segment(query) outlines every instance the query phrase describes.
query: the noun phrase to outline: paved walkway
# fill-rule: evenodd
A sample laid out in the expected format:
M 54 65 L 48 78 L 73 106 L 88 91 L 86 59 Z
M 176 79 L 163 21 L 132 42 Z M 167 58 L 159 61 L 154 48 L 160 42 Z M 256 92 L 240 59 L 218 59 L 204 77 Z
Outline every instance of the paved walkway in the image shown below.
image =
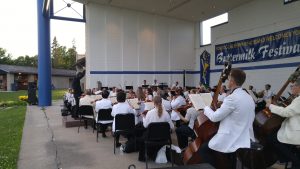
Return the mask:
M 28 106 L 26 116 L 24 127 L 21 147 L 18 164 L 18 169 L 56 169 L 60 168 L 65 169 L 126 169 L 131 164 L 135 164 L 138 169 L 145 168 L 145 163 L 139 162 L 138 160 L 138 153 L 122 154 L 117 150 L 116 155 L 113 154 L 113 138 L 109 133 L 107 138 L 102 138 L 100 133 L 99 142 L 96 142 L 96 133 L 93 133 L 90 126 L 87 130 L 82 127 L 79 133 L 77 133 L 77 127 L 69 128 L 62 127 L 62 119 L 60 111 L 62 101 L 53 102 L 53 106 L 48 107 L 44 110 L 36 106 Z M 156 164 L 150 161 L 149 168 L 160 168 L 164 166 L 170 166 L 170 164 Z M 277 169 L 282 167 L 273 167 Z
M 69 128 L 62 127 L 62 119 L 60 111 L 62 101 L 52 103 L 54 106 L 47 107 L 44 112 L 40 107 L 34 106 L 28 106 L 26 116 L 23 132 L 23 135 L 21 147 L 18 164 L 18 169 L 58 169 L 56 168 L 68 169 L 127 169 L 130 164 L 135 164 L 138 169 L 145 168 L 145 163 L 139 162 L 138 160 L 138 153 L 122 154 L 117 150 L 115 156 L 113 153 L 113 137 L 108 133 L 108 138 L 102 138 L 100 133 L 99 142 L 96 142 L 96 131 L 94 134 L 90 126 L 87 130 L 81 127 L 79 133 L 77 133 L 77 127 Z M 170 166 L 170 164 L 166 165 L 158 164 L 151 162 L 149 166 L 151 168 L 155 168 L 165 166 Z

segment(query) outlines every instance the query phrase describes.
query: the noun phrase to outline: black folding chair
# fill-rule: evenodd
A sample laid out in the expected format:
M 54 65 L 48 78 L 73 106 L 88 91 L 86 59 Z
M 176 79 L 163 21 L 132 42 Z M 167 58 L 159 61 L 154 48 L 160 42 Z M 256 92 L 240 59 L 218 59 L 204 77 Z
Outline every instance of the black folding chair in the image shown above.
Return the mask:
M 110 108 L 108 109 L 100 109 L 98 112 L 97 118 L 96 121 L 97 137 L 96 139 L 98 143 L 98 135 L 100 131 L 101 127 L 99 126 L 104 125 L 111 125 L 113 121 L 113 116 L 111 116 L 111 113 L 112 109 Z M 102 121 L 112 121 L 109 123 L 102 123 Z M 104 130 L 103 132 L 105 132 Z
M 130 135 L 134 136 L 135 142 L 136 144 L 136 138 L 134 134 L 135 122 L 135 115 L 131 113 L 127 113 L 129 114 L 117 114 L 115 117 L 115 131 L 113 135 L 114 137 L 114 153 L 115 155 L 116 141 L 116 137 L 119 135 Z
M 145 143 L 145 153 L 146 169 L 148 169 L 148 157 L 147 152 L 148 146 L 154 146 L 165 145 L 169 145 L 171 149 L 172 141 L 171 139 L 170 126 L 168 122 L 153 122 L 155 123 L 150 123 L 148 127 L 146 132 Z M 172 164 L 172 168 L 174 165 L 173 159 L 172 155 L 172 152 L 170 149 L 170 155 Z
M 80 123 L 78 127 L 78 132 L 79 134 L 79 129 L 81 125 L 81 121 L 84 120 L 86 125 L 85 127 L 87 128 L 87 122 L 88 120 L 92 120 L 93 124 L 94 122 L 94 110 L 92 106 L 88 105 L 83 105 L 78 108 L 78 112 Z

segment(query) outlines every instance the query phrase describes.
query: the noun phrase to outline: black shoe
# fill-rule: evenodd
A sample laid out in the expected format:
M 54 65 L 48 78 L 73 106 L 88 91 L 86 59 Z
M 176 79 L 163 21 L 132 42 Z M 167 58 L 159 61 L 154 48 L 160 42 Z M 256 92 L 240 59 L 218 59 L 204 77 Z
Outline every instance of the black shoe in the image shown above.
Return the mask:
M 145 157 L 140 157 L 139 156 L 138 161 L 143 162 L 145 162 Z
M 119 147 L 123 144 L 120 143 L 116 143 L 116 147 Z
M 102 137 L 104 138 L 107 137 L 105 133 L 102 133 Z

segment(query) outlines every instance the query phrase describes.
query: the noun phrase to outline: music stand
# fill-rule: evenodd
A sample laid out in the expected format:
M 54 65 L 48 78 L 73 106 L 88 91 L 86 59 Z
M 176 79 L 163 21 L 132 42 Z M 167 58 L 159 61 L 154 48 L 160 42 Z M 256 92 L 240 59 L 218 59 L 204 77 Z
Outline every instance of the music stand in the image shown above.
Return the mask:
M 143 86 L 141 87 L 146 89 L 150 86 L 148 85 L 142 85 Z
M 128 90 L 133 90 L 133 86 L 125 86 L 125 89 Z

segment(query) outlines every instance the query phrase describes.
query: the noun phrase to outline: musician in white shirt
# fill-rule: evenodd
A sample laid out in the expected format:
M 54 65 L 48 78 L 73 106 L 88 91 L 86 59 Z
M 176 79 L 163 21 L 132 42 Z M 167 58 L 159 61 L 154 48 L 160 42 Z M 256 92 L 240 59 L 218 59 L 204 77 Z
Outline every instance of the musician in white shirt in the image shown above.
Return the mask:
M 264 93 L 264 95 L 263 99 L 266 101 L 271 100 L 274 95 L 275 95 L 273 91 L 271 89 L 271 85 L 270 84 L 266 84 L 265 87 L 265 89 L 263 93 Z
M 156 96 L 153 100 L 155 108 L 147 112 L 146 116 L 142 115 L 144 116 L 143 121 L 143 125 L 146 129 L 150 123 L 157 122 L 168 122 L 170 126 L 171 130 L 172 128 L 173 130 L 174 126 L 170 118 L 170 117 L 169 113 L 165 111 L 162 105 L 162 100 L 160 96 Z M 144 161 L 145 157 L 144 158 L 145 152 L 144 153 L 145 148 L 144 141 L 141 141 L 139 155 L 139 161 Z M 147 152 L 153 155 L 154 154 L 161 148 L 159 147 L 151 147 L 151 151 L 150 149 L 148 150 L 152 152 Z
M 110 92 L 109 97 L 116 97 L 117 95 L 117 88 L 115 87 L 114 86 Z
M 179 127 L 180 123 L 180 118 L 175 110 L 182 106 L 186 105 L 186 101 L 184 97 L 181 95 L 183 95 L 182 90 L 178 89 L 177 89 L 174 96 L 172 96 L 173 100 L 172 98 L 171 105 L 172 109 L 171 116 L 172 121 L 176 121 L 176 127 Z
M 136 118 L 136 111 L 131 107 L 130 106 L 126 101 L 126 93 L 123 91 L 119 91 L 117 94 L 117 99 L 118 103 L 117 104 L 113 106 L 111 115 L 114 117 L 118 114 L 126 114 L 131 113 L 135 115 Z M 121 144 L 119 142 L 119 136 L 120 135 L 116 136 L 116 145 L 118 148 Z M 112 131 L 115 132 L 115 119 L 114 119 L 112 127 Z M 137 119 L 135 119 L 135 122 L 137 122 Z
M 162 99 L 162 104 L 164 108 L 167 112 L 171 112 L 172 109 L 171 104 L 171 103 L 168 99 L 168 93 L 165 91 L 160 91 L 160 96 Z
M 188 145 L 188 138 L 190 137 L 195 140 L 196 136 L 193 129 L 194 129 L 194 123 L 197 118 L 199 115 L 199 111 L 197 111 L 194 107 L 190 107 L 192 108 L 187 109 L 187 112 L 184 118 L 180 113 L 181 112 L 177 112 L 180 118 L 186 125 L 182 125 L 175 130 L 176 132 L 178 142 L 178 146 L 182 149 L 186 148 Z
M 270 144 L 276 151 L 277 155 L 292 162 L 292 168 L 300 168 L 300 152 L 298 151 L 293 152 L 292 149 L 296 147 L 296 145 L 300 146 L 300 77 L 299 76 L 295 82 L 291 84 L 291 91 L 293 95 L 297 96 L 291 103 L 291 104 L 286 107 L 282 107 L 272 104 L 269 101 L 266 106 L 270 108 L 271 112 L 285 118 L 281 125 L 281 126 L 278 132 L 271 133 L 268 139 Z
M 240 69 L 232 69 L 229 76 L 228 83 L 228 87 L 231 91 L 231 94 L 226 97 L 220 108 L 215 111 L 207 106 L 204 109 L 204 114 L 213 122 L 220 122 L 220 124 L 217 133 L 210 139 L 208 144 L 206 143 L 203 144 L 198 152 L 203 159 L 203 161 L 209 163 L 217 168 L 220 167 L 216 157 L 213 155 L 216 153 L 228 159 L 228 164 L 232 164 L 233 161 L 230 160 L 235 151 L 241 148 L 250 148 L 251 140 L 254 140 L 253 128 L 252 125 L 254 120 L 255 114 L 255 104 L 251 96 L 245 91 L 241 87 L 246 79 L 246 75 L 244 71 Z M 236 166 L 227 166 L 227 168 L 231 168 Z
M 93 102 L 96 100 L 92 98 L 91 95 L 91 90 L 90 89 L 86 89 L 85 92 L 85 96 L 81 98 L 80 98 L 79 102 L 79 106 L 88 105 L 93 106 Z
M 97 121 L 98 119 L 98 111 L 101 109 L 111 109 L 112 107 L 112 102 L 108 99 L 109 93 L 107 90 L 103 90 L 102 93 L 102 99 L 96 102 L 95 110 L 96 114 L 96 122 L 99 123 L 100 123 L 100 129 L 102 133 L 102 137 L 106 137 L 106 136 L 105 132 L 108 126 L 108 125 L 112 123 L 112 121 Z

